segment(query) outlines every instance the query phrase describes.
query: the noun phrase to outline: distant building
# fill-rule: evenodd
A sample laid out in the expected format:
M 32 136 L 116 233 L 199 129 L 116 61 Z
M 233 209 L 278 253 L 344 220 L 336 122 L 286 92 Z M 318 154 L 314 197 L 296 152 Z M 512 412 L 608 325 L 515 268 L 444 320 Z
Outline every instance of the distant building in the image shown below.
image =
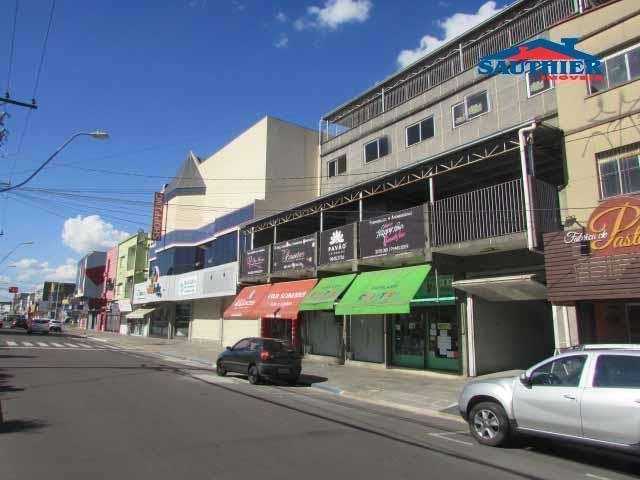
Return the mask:
M 104 280 L 107 252 L 93 251 L 82 258 L 78 263 L 76 278 L 76 288 L 73 301 L 82 303 L 80 318 L 82 327 L 87 321 L 87 328 L 94 330 L 98 328 L 98 317 L 104 302 L 102 296 L 105 278 Z

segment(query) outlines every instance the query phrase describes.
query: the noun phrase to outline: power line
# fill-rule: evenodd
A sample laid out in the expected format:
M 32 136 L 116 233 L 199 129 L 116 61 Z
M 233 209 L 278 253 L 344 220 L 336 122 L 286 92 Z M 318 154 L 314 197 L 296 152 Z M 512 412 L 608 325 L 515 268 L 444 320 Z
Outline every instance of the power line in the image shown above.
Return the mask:
M 15 46 L 16 30 L 18 13 L 19 9 L 19 0 L 15 0 L 15 4 L 12 30 L 9 54 L 8 68 L 6 90 L 6 97 L 10 97 L 10 88 L 12 71 Z
M 40 59 L 37 70 L 35 80 L 32 98 L 33 98 L 33 103 L 35 104 L 36 95 L 39 85 L 41 75 L 46 53 L 47 45 L 53 21 L 54 13 L 56 4 L 56 0 L 52 0 L 47 27 L 43 42 Z

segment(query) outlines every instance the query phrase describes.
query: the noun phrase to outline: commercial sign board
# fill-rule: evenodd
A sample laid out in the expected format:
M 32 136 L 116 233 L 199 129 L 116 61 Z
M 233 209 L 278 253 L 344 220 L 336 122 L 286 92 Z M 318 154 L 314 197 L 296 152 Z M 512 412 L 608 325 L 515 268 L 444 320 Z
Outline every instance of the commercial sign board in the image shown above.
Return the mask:
M 567 231 L 564 235 L 564 242 L 568 244 L 589 242 L 591 256 L 607 256 L 640 252 L 640 199 L 628 196 L 622 196 L 609 199 L 600 204 L 591 214 L 584 231 Z
M 186 277 L 178 278 L 177 285 L 177 296 L 186 296 L 195 295 L 197 292 L 198 280 L 196 275 L 191 275 Z
M 274 244 L 273 247 L 272 272 L 283 272 L 315 268 L 316 264 L 317 238 L 317 234 L 312 234 L 307 236 Z
M 154 195 L 153 211 L 152 215 L 151 238 L 154 242 L 160 239 L 162 235 L 163 212 L 164 202 L 164 194 L 161 192 L 155 192 Z
M 242 258 L 242 266 L 241 273 L 244 275 L 256 276 L 263 275 L 267 275 L 269 272 L 268 268 L 269 266 L 269 250 L 270 246 L 263 246 L 265 247 L 256 248 L 245 252 Z
M 364 258 L 398 254 L 408 252 L 412 250 L 425 248 L 426 238 L 424 209 L 423 205 L 400 211 L 389 213 L 385 215 L 360 222 L 359 231 L 360 257 Z
M 356 250 L 355 245 L 357 224 L 351 224 L 340 227 L 320 232 L 319 264 L 323 265 L 347 261 L 355 259 L 356 255 Z
M 10 292 L 8 293 L 18 293 L 19 290 L 17 286 L 13 286 L 9 287 L 8 291 Z

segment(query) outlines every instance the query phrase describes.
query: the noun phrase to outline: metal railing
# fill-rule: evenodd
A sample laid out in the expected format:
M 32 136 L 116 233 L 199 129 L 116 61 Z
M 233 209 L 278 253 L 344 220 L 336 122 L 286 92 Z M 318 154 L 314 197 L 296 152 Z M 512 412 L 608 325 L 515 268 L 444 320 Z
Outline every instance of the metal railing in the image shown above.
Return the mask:
M 374 92 L 367 98 L 363 98 L 361 103 L 323 123 L 320 127 L 321 142 L 325 142 L 382 114 L 443 83 L 467 70 L 476 66 L 482 57 L 513 46 L 539 34 L 558 22 L 575 15 L 593 6 L 583 0 L 541 0 L 519 8 L 514 9 L 510 17 L 498 19 L 475 37 L 463 37 L 458 45 L 452 45 L 436 58 L 428 59 L 426 64 L 417 65 L 393 85 L 384 87 Z M 591 4 L 597 0 L 590 0 Z
M 527 227 L 525 213 L 524 192 L 521 178 L 493 186 L 435 201 L 430 208 L 431 240 L 432 246 L 439 246 L 467 241 L 501 236 L 526 231 Z

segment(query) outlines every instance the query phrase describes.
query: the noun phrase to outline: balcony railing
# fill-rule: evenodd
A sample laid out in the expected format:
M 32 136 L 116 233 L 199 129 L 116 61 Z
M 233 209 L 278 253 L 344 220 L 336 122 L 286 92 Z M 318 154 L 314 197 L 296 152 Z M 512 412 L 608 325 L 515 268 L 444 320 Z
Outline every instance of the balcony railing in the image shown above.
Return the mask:
M 497 185 L 443 199 L 435 202 L 431 207 L 431 238 L 433 246 L 439 246 L 486 238 L 496 237 L 526 231 L 526 222 L 524 196 L 521 178 Z
M 391 258 L 401 253 L 412 252 L 425 248 L 453 246 L 461 243 L 525 233 L 527 229 L 525 198 L 522 178 L 442 199 L 430 204 L 426 204 L 360 222 L 357 227 L 353 224 L 321 233 L 319 263 L 322 268 L 331 263 L 328 258 L 333 251 L 344 254 L 335 261 L 343 262 L 352 259 Z M 531 183 L 533 222 L 535 231 L 539 236 L 543 233 L 559 230 L 560 220 L 557 187 L 534 178 Z M 246 279 L 253 277 L 267 277 L 274 272 L 273 245 L 268 245 L 243 254 L 242 277 Z M 284 245 L 293 260 L 289 263 L 294 271 L 313 268 L 315 264 L 315 233 L 308 236 L 277 244 L 280 251 Z M 323 254 L 325 247 L 334 248 Z M 305 241 L 314 241 L 307 248 Z M 280 271 L 288 270 L 277 266 Z

